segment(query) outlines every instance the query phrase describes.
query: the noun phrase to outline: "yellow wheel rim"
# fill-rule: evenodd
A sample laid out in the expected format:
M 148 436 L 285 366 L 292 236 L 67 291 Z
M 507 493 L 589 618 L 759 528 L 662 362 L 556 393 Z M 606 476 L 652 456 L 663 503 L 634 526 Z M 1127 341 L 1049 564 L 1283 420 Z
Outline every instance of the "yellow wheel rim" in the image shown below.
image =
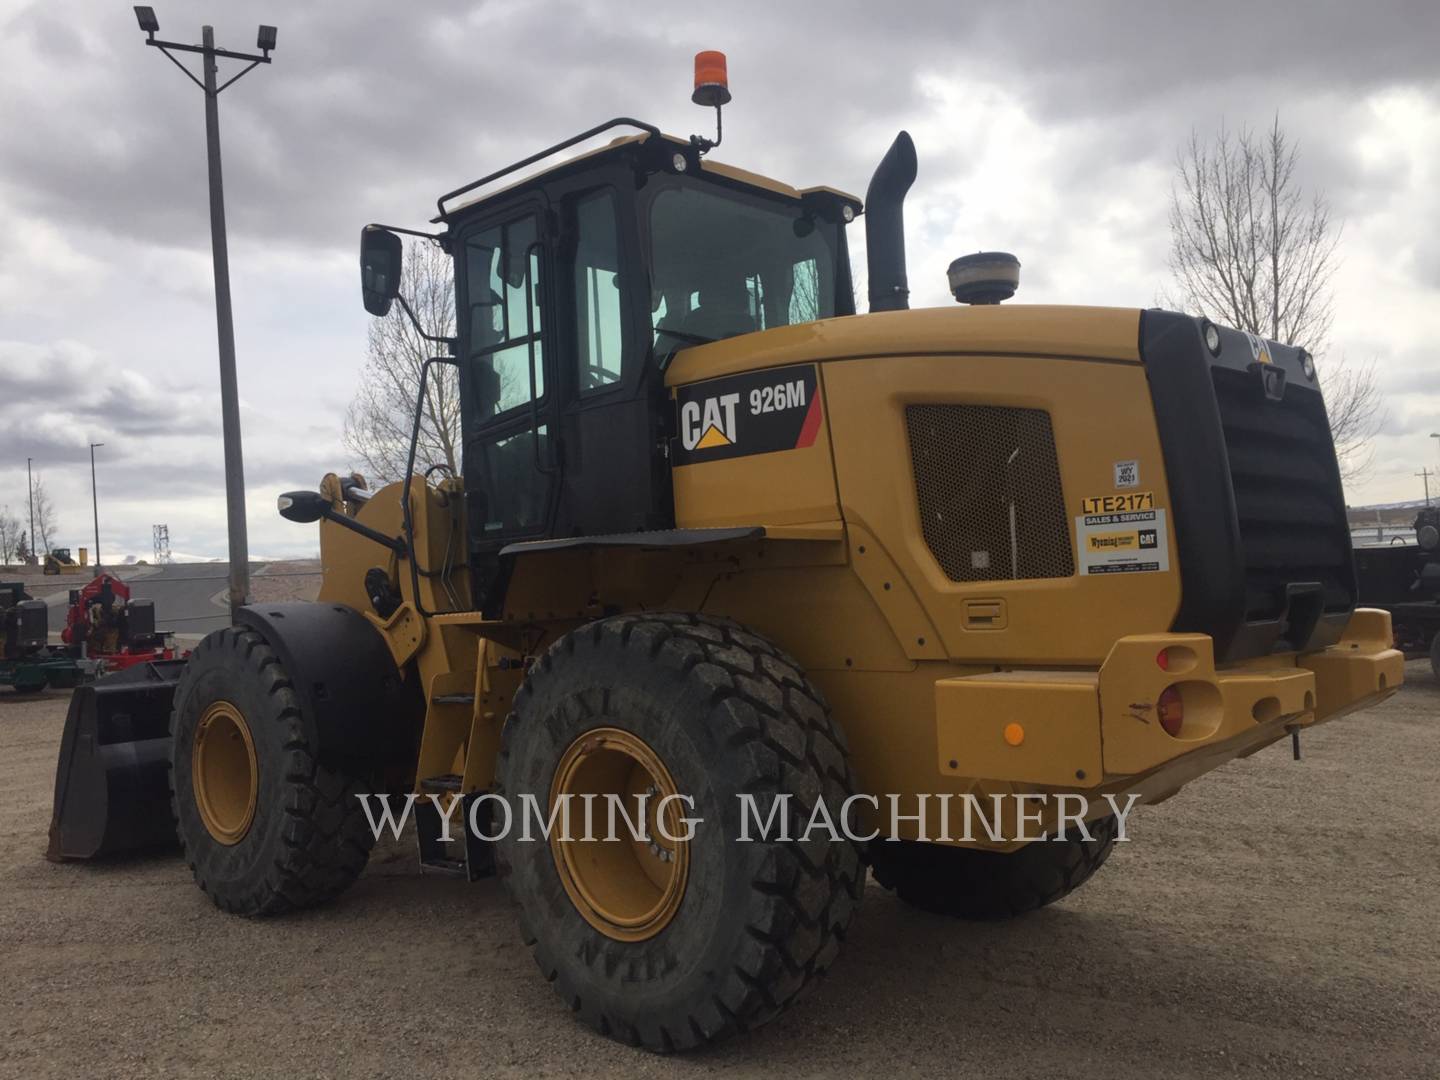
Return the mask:
M 671 923 L 683 900 L 690 859 L 689 840 L 667 838 L 683 836 L 681 805 L 674 799 L 659 810 L 664 798 L 678 794 L 674 781 L 658 755 L 641 739 L 628 731 L 608 727 L 592 730 L 577 738 L 562 756 L 554 774 L 549 806 L 553 812 L 562 796 L 569 796 L 570 839 L 565 839 L 563 806 L 551 836 L 551 850 L 564 888 L 579 912 L 592 926 L 614 940 L 634 942 L 651 938 Z M 615 818 L 617 840 L 607 840 L 610 796 L 616 796 L 631 820 L 639 824 L 640 795 L 648 795 L 644 802 L 644 834 L 649 840 L 631 836 L 631 828 L 617 810 Z M 585 795 L 594 795 L 591 829 L 586 837 Z
M 192 785 L 203 824 L 216 841 L 227 846 L 236 844 L 245 836 L 253 821 L 258 796 L 258 772 L 253 741 L 247 723 L 238 709 L 228 701 L 220 700 L 209 706 L 201 717 L 195 736 L 192 755 Z

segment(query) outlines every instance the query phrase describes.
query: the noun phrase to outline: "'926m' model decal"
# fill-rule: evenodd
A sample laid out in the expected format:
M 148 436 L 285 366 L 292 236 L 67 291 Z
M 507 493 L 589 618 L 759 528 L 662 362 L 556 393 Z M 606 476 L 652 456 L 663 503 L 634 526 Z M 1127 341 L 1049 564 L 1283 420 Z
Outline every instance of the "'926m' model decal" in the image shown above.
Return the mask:
M 676 389 L 677 437 L 672 440 L 671 459 L 676 466 L 807 447 L 814 443 L 823 416 L 815 365 L 800 365 L 714 379 Z

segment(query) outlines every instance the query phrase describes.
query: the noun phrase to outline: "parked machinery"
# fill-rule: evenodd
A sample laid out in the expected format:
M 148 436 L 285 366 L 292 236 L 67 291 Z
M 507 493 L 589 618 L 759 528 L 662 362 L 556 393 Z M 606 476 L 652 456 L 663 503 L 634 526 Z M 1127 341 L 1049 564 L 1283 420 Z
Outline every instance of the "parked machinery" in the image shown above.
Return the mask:
M 76 686 L 88 671 L 66 649 L 50 647 L 48 637 L 48 608 L 44 601 L 31 598 L 20 582 L 0 583 L 0 685 L 8 685 L 18 692 L 35 692 L 50 687 L 62 688 Z
M 1355 554 L 1360 602 L 1384 610 L 1391 614 L 1396 644 L 1408 658 L 1429 657 L 1434 676 L 1440 680 L 1440 508 L 1427 506 L 1420 509 L 1413 524 L 1414 543 L 1357 548 Z
M 831 967 L 862 897 L 867 856 L 880 883 L 918 907 L 979 919 L 1009 917 L 1053 902 L 1086 881 L 1108 856 L 1116 827 L 1102 796 L 1166 798 L 1208 769 L 1393 694 L 1404 673 L 1385 612 L 1358 610 L 1343 491 L 1314 366 L 1306 352 L 1170 311 L 997 304 L 1015 291 L 1019 263 L 999 252 L 956 261 L 950 280 L 960 308 L 908 311 L 901 203 L 917 171 L 913 143 L 901 133 L 866 193 L 870 313 L 856 316 L 845 234 L 862 201 L 828 186 L 800 189 L 710 160 L 711 141 L 620 118 L 441 197 L 433 240 L 454 258 L 458 333 L 424 369 L 455 368 L 464 441 L 457 472 L 409 468 L 404 480 L 371 493 L 336 477 L 278 500 L 283 517 L 320 524 L 324 577 L 319 603 L 252 604 L 201 643 L 189 663 L 77 694 L 57 776 L 51 857 L 83 857 L 170 838 L 169 798 L 196 882 L 226 911 L 263 916 L 330 901 L 359 877 L 374 839 L 357 795 L 397 791 L 458 802 L 464 821 L 504 800 L 555 811 L 565 799 L 689 799 L 707 828 L 684 838 L 657 810 L 648 841 L 447 837 L 437 812 L 416 818 L 422 866 L 474 879 L 497 867 L 538 964 L 572 1010 L 607 1035 L 657 1050 L 689 1049 L 770 1021 Z M 1084 796 L 1094 834 L 1026 844 L 1010 831 L 963 840 L 962 795 Z M 877 814 L 875 841 L 801 839 L 814 815 L 943 795 L 945 832 Z M 362 298 L 376 316 L 401 298 L 399 235 L 370 225 L 361 239 Z M 778 809 L 785 831 L 736 843 L 741 795 Z M 617 126 L 639 132 L 515 182 L 515 172 Z M 721 57 L 700 55 L 694 100 L 717 108 L 727 100 Z
M 82 589 L 72 590 L 62 639 L 67 645 L 84 646 L 86 655 L 102 660 L 109 671 L 152 660 L 174 658 L 173 649 L 156 627 L 154 601 L 146 598 L 132 598 L 129 586 L 119 578 L 107 573 L 98 576 Z
M 83 548 L 79 549 L 79 560 L 72 556 L 70 548 L 53 548 L 45 555 L 42 572 L 46 575 L 53 576 L 64 574 L 77 574 L 83 572 L 88 565 L 87 550 Z

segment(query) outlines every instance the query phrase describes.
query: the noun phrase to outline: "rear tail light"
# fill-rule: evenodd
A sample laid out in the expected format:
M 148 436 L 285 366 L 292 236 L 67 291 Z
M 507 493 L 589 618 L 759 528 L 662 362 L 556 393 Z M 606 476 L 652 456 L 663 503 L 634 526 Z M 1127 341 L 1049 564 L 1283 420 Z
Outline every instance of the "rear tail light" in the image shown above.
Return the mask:
M 1161 727 L 1169 736 L 1178 738 L 1183 725 L 1184 715 L 1183 700 L 1178 686 L 1170 686 L 1161 693 L 1157 705 L 1157 711 Z

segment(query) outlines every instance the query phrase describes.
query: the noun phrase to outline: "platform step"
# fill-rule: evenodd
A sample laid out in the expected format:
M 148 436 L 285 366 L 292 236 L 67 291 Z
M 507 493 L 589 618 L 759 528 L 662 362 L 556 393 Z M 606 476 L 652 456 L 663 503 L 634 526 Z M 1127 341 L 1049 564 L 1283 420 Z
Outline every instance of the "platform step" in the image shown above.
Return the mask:
M 421 861 L 422 871 L 427 870 L 455 876 L 468 876 L 468 868 L 465 861 L 445 858 L 434 858 Z
M 445 833 L 443 816 L 430 799 L 417 800 L 414 807 L 418 854 L 422 870 L 466 877 L 470 882 L 494 874 L 494 863 L 490 844 L 473 835 L 469 829 L 471 801 L 475 796 L 461 794 L 460 805 L 455 808 L 450 819 L 449 840 L 442 839 Z M 458 792 L 462 778 L 451 774 L 428 778 L 420 783 L 422 790 L 433 792 Z M 482 818 L 481 831 L 489 831 L 488 818 L 484 815 L 488 807 L 483 806 L 477 812 Z

